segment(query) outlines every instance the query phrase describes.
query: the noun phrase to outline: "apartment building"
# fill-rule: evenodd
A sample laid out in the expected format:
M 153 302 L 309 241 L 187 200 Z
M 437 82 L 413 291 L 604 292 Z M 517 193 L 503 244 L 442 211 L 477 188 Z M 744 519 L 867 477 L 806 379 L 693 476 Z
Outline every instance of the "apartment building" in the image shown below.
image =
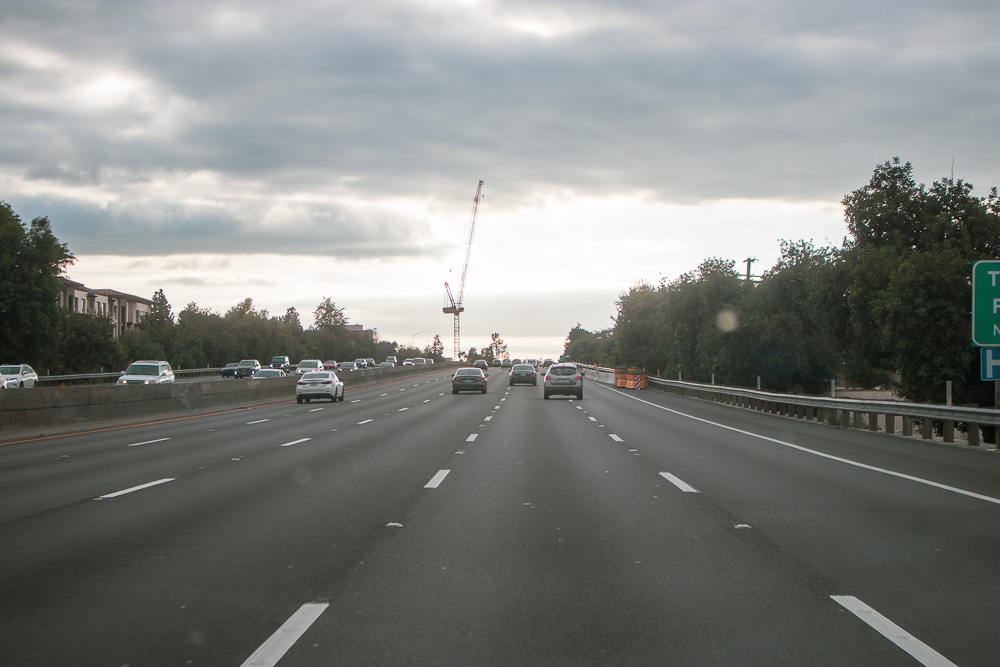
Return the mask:
M 150 312 L 152 300 L 108 289 L 91 289 L 80 283 L 59 277 L 61 288 L 59 298 L 59 306 L 73 312 L 103 316 L 110 319 L 113 327 L 112 332 L 114 338 L 135 327 Z

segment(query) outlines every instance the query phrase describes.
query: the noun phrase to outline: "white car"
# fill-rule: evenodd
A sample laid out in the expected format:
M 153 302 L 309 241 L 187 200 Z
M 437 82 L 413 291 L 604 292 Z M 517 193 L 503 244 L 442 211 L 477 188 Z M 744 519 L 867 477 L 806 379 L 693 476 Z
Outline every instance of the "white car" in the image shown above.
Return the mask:
M 309 402 L 312 398 L 326 398 L 333 402 L 344 401 L 344 384 L 333 371 L 317 371 L 303 374 L 296 384 L 296 399 L 297 403 Z
M 311 372 L 324 370 L 324 365 L 322 361 L 315 359 L 307 359 L 299 362 L 296 367 L 296 374 L 301 375 Z
M 5 382 L 4 388 L 31 388 L 35 386 L 38 380 L 37 373 L 29 366 L 25 364 L 8 364 L 0 366 L 0 374 Z
M 174 375 L 170 364 L 165 361 L 152 361 L 146 360 L 133 362 L 119 377 L 116 384 L 120 385 L 135 384 L 157 384 L 174 382 Z

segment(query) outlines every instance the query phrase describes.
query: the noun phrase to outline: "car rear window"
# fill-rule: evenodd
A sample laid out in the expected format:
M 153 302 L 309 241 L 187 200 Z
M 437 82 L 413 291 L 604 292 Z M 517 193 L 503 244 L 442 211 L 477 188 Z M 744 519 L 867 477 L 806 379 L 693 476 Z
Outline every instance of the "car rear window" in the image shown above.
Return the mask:
M 528 365 L 520 364 L 522 365 L 517 365 L 513 367 L 513 371 L 526 371 L 533 372 L 534 370 L 533 366 Z
M 303 374 L 303 379 L 330 379 L 330 374 L 325 372 L 312 372 Z
M 550 369 L 550 375 L 561 376 L 567 376 L 574 375 L 578 374 L 578 369 L 574 367 L 559 366 L 555 366 Z
M 456 375 L 461 376 L 481 376 L 482 374 L 481 370 L 477 369 L 459 369 L 456 373 Z

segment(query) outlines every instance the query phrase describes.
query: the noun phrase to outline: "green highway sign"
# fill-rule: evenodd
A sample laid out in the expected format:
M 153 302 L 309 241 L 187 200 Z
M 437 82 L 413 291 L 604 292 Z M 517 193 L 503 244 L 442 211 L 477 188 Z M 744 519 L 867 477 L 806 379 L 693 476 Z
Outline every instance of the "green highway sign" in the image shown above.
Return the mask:
M 973 344 L 980 347 L 995 346 L 1000 346 L 1000 260 L 985 260 L 974 263 L 972 270 L 972 336 Z

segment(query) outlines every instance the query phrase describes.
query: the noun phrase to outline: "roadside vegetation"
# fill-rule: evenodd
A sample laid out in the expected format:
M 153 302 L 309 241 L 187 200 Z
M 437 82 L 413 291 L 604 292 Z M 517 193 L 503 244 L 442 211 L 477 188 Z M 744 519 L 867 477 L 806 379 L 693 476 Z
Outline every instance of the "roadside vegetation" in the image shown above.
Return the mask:
M 760 376 L 763 389 L 821 394 L 833 378 L 853 386 L 892 388 L 907 400 L 944 403 L 946 381 L 952 381 L 956 404 L 993 405 L 993 384 L 980 381 L 979 351 L 971 345 L 971 268 L 974 261 L 1000 258 L 1000 201 L 995 186 L 986 197 L 972 196 L 973 184 L 945 177 L 928 188 L 914 182 L 912 165 L 896 159 L 877 166 L 869 183 L 842 198 L 848 234 L 840 247 L 818 247 L 810 241 L 782 241 L 780 260 L 758 278 L 748 281 L 731 259 L 707 258 L 694 270 L 658 284 L 638 283 L 619 296 L 617 317 L 612 328 L 591 332 L 578 325 L 568 333 L 564 354 L 575 361 L 611 366 L 639 366 L 663 376 L 705 382 L 753 387 Z

